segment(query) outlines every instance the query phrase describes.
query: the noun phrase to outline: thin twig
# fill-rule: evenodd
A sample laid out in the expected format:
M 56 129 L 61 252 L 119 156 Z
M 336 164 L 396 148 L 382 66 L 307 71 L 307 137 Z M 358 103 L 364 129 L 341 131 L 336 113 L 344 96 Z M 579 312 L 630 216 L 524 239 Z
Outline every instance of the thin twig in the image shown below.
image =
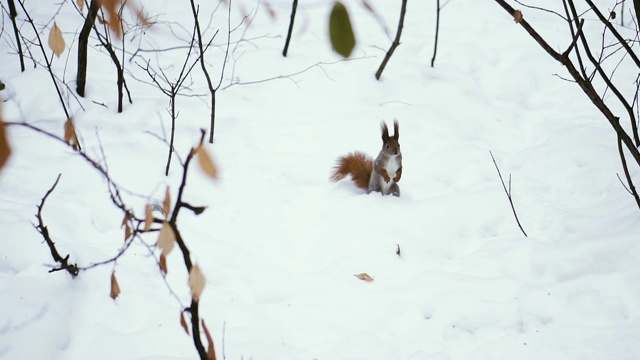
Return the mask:
M 567 18 L 563 17 L 562 15 L 555 11 L 550 10 L 545 8 L 534 6 L 522 3 L 521 1 L 515 0 L 516 3 L 526 8 L 532 9 L 549 13 L 557 16 L 561 18 L 566 21 L 567 21 Z
M 292 33 L 298 2 L 298 0 L 293 0 L 292 3 L 292 8 L 291 12 L 290 21 L 283 51 L 283 56 L 286 57 L 287 55 Z
M 116 68 L 117 79 L 116 86 L 117 84 L 118 104 L 117 102 L 118 113 L 122 113 L 123 109 L 123 95 L 124 97 L 123 89 L 127 86 L 124 77 L 124 66 L 120 62 L 112 44 L 109 31 L 106 24 L 103 25 L 106 36 L 100 32 L 95 24 L 95 16 L 91 24 L 98 39 L 109 55 Z M 126 32 L 122 32 L 122 42 L 125 43 L 124 38 Z M 132 102 L 129 91 L 127 88 L 127 92 L 129 95 L 129 102 Z M 93 0 L 92 4 L 97 1 L 98 0 Z
M 434 48 L 432 57 L 431 61 L 431 65 L 432 69 L 434 67 L 434 63 L 436 58 L 438 41 L 439 33 L 440 12 L 441 7 L 440 6 L 440 0 L 436 0 L 436 28 L 435 33 Z
M 239 81 L 232 82 L 225 86 L 223 90 L 233 86 L 255 85 L 256 84 L 264 83 L 275 80 L 290 80 L 296 83 L 292 78 L 293 77 L 304 73 L 314 68 L 318 67 L 324 72 L 323 65 L 331 65 L 336 64 L 342 62 L 346 62 L 353 61 L 370 58 L 370 56 L 364 56 L 366 57 L 354 58 L 347 58 L 334 61 L 330 62 L 319 62 L 309 66 L 301 70 L 291 73 L 284 75 L 280 75 L 268 78 L 241 82 Z
M 511 188 L 511 174 L 509 177 L 509 186 L 508 188 L 506 187 L 502 176 L 496 161 L 491 151 L 490 150 L 490 154 L 498 174 L 504 190 L 508 198 L 514 216 L 518 226 L 525 237 L 529 237 L 528 236 L 522 226 L 517 215 L 514 204 L 512 199 Z
M 629 171 L 628 165 L 625 158 L 624 151 L 620 137 L 618 137 L 618 149 L 626 179 L 629 186 L 628 190 L 634 198 L 639 208 L 640 208 L 640 197 L 636 189 Z
M 25 71 L 24 57 L 21 43 L 20 39 L 19 30 L 16 21 L 17 13 L 15 5 L 14 0 L 8 0 L 9 9 L 9 13 L 11 20 L 13 28 L 17 46 L 20 64 L 21 72 Z
M 59 86 L 53 73 L 53 69 L 51 67 L 51 62 L 48 57 L 46 53 L 38 31 L 37 30 L 34 22 L 24 5 L 24 0 L 18 0 L 18 2 L 25 13 L 26 18 L 27 16 L 27 21 L 31 26 L 35 33 L 36 37 L 38 41 L 38 46 L 40 49 L 44 58 L 47 69 L 57 93 L 61 104 L 67 119 L 71 119 L 71 116 L 67 108 L 67 106 Z M 78 141 L 77 146 L 81 151 L 81 145 Z
M 199 7 L 196 7 L 194 0 L 190 0 L 190 4 L 194 20 L 195 30 L 197 37 L 197 42 L 200 56 L 199 58 L 202 71 L 205 77 L 210 94 L 211 98 L 210 128 L 211 141 L 213 140 L 213 136 L 215 123 L 215 95 L 216 90 L 214 89 L 213 84 L 205 63 L 205 52 L 203 43 L 202 38 L 202 34 L 200 25 L 198 17 L 199 11 Z
M 396 34 L 396 36 L 375 75 L 376 79 L 379 80 L 382 74 L 382 73 L 395 50 L 400 44 L 400 40 L 403 27 L 407 4 L 407 0 L 402 0 L 401 12 L 398 24 L 398 28 Z
M 632 128 L 632 135 L 635 142 L 635 147 L 640 146 L 640 135 L 636 126 L 635 117 L 633 110 L 622 94 L 607 75 L 602 67 L 600 62 L 594 57 L 590 49 L 588 42 L 583 32 L 578 36 L 582 41 L 583 47 L 587 56 L 595 68 L 602 79 L 615 95 L 619 101 L 621 103 L 628 113 Z M 578 23 L 578 17 L 573 0 L 568 0 L 569 5 L 574 17 L 574 21 Z
M 581 19 L 578 29 L 576 33 L 573 37 L 573 39 L 571 43 L 567 49 L 562 55 L 564 56 L 568 56 L 571 51 L 577 43 L 578 39 L 582 33 L 584 23 L 584 19 Z
M 640 59 L 634 52 L 621 35 L 615 28 L 611 23 L 602 13 L 593 2 L 592 0 L 585 0 L 586 2 L 591 8 L 594 12 L 598 18 L 609 30 L 624 48 L 631 57 L 636 65 L 636 66 L 640 68 Z M 638 0 L 634 0 L 635 3 Z
M 47 227 L 44 223 L 42 216 L 42 210 L 46 200 L 56 187 L 62 174 L 59 174 L 51 188 L 46 193 L 41 200 L 40 204 L 36 206 L 38 210 L 36 216 L 38 223 L 35 227 L 43 237 L 49 248 L 53 259 L 61 265 L 57 268 L 53 268 L 48 272 L 54 272 L 64 270 L 66 271 L 74 277 L 78 275 L 79 269 L 76 264 L 69 263 L 69 255 L 67 255 L 63 258 L 59 253 L 50 235 Z

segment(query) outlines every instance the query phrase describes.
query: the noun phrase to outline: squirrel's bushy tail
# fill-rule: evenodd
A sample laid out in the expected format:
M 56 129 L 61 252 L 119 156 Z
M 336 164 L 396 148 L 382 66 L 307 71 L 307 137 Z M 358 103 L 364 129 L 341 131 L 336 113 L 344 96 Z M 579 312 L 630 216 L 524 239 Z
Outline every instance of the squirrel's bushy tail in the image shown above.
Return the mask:
M 339 157 L 336 164 L 333 169 L 331 180 L 338 181 L 351 174 L 351 177 L 356 186 L 367 191 L 373 167 L 373 159 L 364 153 L 357 151 L 343 156 Z

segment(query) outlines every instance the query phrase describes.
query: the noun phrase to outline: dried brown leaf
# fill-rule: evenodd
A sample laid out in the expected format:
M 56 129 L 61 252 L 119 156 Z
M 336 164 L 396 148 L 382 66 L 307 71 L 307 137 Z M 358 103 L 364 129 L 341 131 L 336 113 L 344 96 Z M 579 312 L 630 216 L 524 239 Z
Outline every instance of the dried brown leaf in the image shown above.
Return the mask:
M 201 168 L 207 175 L 213 179 L 217 179 L 218 173 L 217 168 L 214 163 L 213 160 L 204 147 L 202 145 L 198 147 L 197 152 L 198 161 Z
M 162 249 L 162 254 L 165 256 L 169 254 L 173 248 L 175 244 L 175 234 L 170 224 L 166 221 L 164 221 L 158 237 L 157 246 Z
M 163 203 L 163 214 L 165 215 L 165 219 L 168 219 L 171 209 L 171 197 L 169 187 L 167 186 L 165 197 Z
M 56 22 L 54 22 L 53 26 L 49 34 L 48 43 L 49 47 L 58 58 L 64 51 L 66 46 L 63 35 Z
M 115 273 L 112 273 L 111 278 L 111 282 L 110 297 L 115 300 L 119 295 L 121 291 L 120 290 L 117 280 L 115 276 Z
M 262 3 L 263 5 L 266 9 L 272 21 L 275 21 L 277 18 L 277 14 L 272 5 L 267 1 L 263 1 Z
M 523 15 L 521 11 L 519 10 L 515 10 L 513 15 L 514 17 L 514 21 L 517 23 L 521 23 L 523 19 Z
M 180 316 L 180 323 L 183 328 L 187 334 L 188 335 L 190 335 L 189 327 L 188 326 L 185 319 L 184 315 L 184 311 L 181 311 Z
M 131 217 L 130 213 L 126 212 L 124 217 L 123 218 L 122 222 L 121 227 L 125 226 L 129 221 Z
M 69 144 L 76 150 L 78 149 L 78 143 L 76 133 L 75 131 L 75 127 L 71 118 L 70 118 L 65 122 L 64 127 L 64 140 Z
M 103 8 L 108 15 L 108 19 L 104 19 L 98 15 L 98 21 L 102 24 L 107 25 L 117 38 L 121 38 L 123 30 L 122 27 L 122 23 L 120 13 L 122 11 L 122 7 L 127 7 L 133 11 L 136 15 L 140 24 L 148 28 L 151 24 L 144 13 L 131 2 L 124 0 L 99 0 Z
M 125 226 L 125 236 L 124 241 L 125 241 L 131 237 L 132 232 L 130 227 L 128 223 Z
M 107 23 L 112 32 L 119 38 L 120 38 L 122 34 L 122 30 L 120 20 L 119 9 L 122 5 L 122 0 L 100 0 L 101 5 L 108 14 L 108 18 Z
M 369 282 L 375 280 L 369 274 L 365 273 L 362 273 L 358 274 L 353 276 L 355 276 L 359 279 L 364 281 L 368 281 Z
M 205 279 L 199 266 L 197 265 L 193 265 L 190 271 L 189 278 L 189 285 L 191 289 L 192 299 L 197 302 L 198 301 L 203 290 L 205 285 Z
M 125 227 L 125 242 L 130 237 L 132 232 L 130 227 L 129 222 L 131 217 L 130 213 L 126 212 L 122 222 L 121 227 Z
M 85 1 L 83 0 L 76 0 L 77 6 L 79 7 L 80 11 L 82 11 L 84 7 Z
M 162 253 L 161 253 L 159 261 L 159 266 L 162 271 L 165 275 L 167 274 L 168 270 L 166 262 L 166 256 Z
M 152 208 L 150 204 L 147 204 L 145 208 L 145 218 L 144 231 L 146 232 L 150 230 L 152 224 L 154 219 L 153 220 Z
M 204 319 L 202 319 L 201 324 L 206 337 L 208 342 L 207 357 L 208 360 L 216 360 L 216 358 L 213 339 L 204 321 Z
M 145 15 L 141 9 L 135 9 L 136 16 L 138 20 L 138 21 L 143 27 L 148 28 L 152 25 L 147 16 L 148 15 Z M 127 2 L 126 5 L 128 6 L 132 6 L 131 3 Z
M 0 171 L 6 163 L 11 154 L 11 148 L 10 148 L 6 132 L 6 126 L 2 119 L 2 114 L 1 101 L 0 104 Z

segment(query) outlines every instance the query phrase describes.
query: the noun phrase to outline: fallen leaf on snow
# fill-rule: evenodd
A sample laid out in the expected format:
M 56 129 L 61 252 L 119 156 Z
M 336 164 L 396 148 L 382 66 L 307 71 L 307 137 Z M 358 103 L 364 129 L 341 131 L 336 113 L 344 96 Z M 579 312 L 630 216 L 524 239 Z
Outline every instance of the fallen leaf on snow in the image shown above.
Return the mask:
M 355 276 L 359 279 L 364 281 L 368 281 L 369 282 L 375 280 L 369 274 L 365 273 L 362 273 L 358 274 L 353 276 Z

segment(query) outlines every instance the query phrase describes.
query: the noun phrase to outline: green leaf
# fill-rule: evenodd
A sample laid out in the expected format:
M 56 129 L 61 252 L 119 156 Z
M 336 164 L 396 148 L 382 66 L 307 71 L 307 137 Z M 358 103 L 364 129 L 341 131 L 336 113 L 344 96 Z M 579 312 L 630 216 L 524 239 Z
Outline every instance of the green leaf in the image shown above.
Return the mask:
M 329 24 L 330 39 L 334 51 L 347 59 L 351 55 L 356 43 L 348 12 L 346 8 L 341 2 L 337 1 L 334 5 L 330 15 Z

